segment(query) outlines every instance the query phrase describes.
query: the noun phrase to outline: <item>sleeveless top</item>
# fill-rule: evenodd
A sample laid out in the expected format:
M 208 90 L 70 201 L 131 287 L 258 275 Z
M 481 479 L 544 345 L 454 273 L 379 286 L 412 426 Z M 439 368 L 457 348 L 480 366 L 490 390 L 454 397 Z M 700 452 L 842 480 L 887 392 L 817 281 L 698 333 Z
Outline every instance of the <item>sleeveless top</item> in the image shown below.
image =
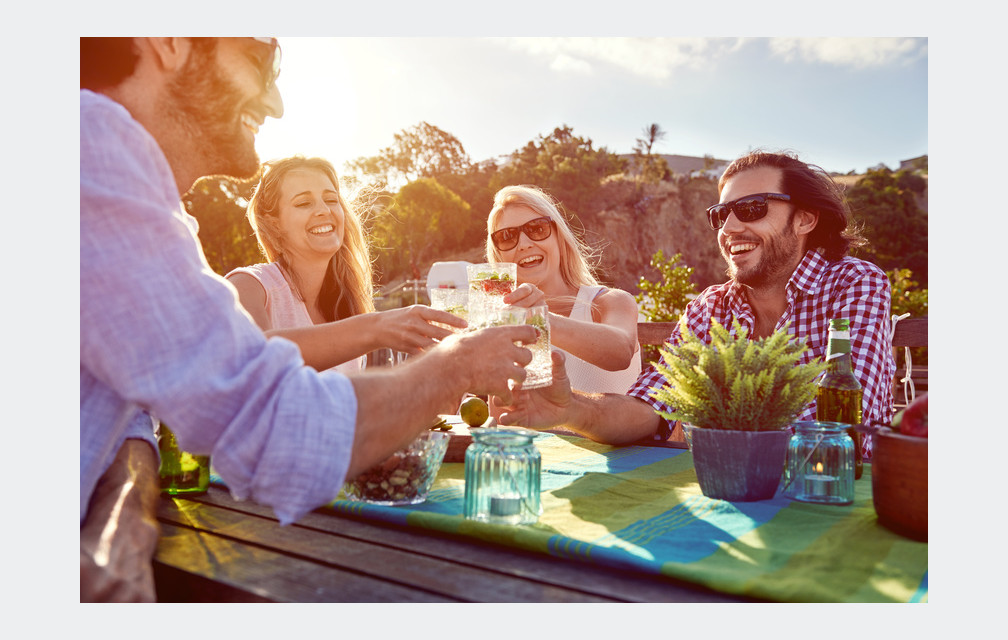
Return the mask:
M 585 361 L 554 346 L 565 355 L 565 366 L 572 388 L 588 392 L 600 392 L 624 394 L 637 380 L 641 372 L 641 355 L 639 345 L 627 368 L 619 371 L 609 371 Z M 595 323 L 591 311 L 591 304 L 595 297 L 605 290 L 605 286 L 580 286 L 577 298 L 569 315 L 571 319 Z
M 228 279 L 234 273 L 244 273 L 253 277 L 262 285 L 266 293 L 265 307 L 274 329 L 283 329 L 313 326 L 314 324 L 303 301 L 298 297 L 276 263 L 264 263 L 234 269 L 227 274 Z M 332 368 L 344 374 L 362 370 L 367 355 L 337 365 Z

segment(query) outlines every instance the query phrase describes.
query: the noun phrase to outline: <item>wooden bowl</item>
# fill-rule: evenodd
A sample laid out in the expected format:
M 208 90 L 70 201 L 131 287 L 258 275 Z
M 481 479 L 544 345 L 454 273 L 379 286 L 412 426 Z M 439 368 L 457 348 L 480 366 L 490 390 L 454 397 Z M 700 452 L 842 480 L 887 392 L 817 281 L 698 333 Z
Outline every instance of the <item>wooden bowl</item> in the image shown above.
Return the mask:
M 893 531 L 908 538 L 926 542 L 928 527 L 928 438 L 903 435 L 886 426 L 874 435 L 874 448 L 871 464 L 873 502 L 880 524 Z

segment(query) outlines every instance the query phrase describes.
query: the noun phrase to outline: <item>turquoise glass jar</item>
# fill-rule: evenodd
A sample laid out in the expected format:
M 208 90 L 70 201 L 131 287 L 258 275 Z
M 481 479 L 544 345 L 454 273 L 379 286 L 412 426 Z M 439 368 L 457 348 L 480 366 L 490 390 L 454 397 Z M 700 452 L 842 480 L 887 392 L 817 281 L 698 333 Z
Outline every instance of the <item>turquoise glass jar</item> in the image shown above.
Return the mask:
M 500 524 L 530 524 L 536 522 L 542 511 L 540 499 L 541 455 L 532 441 L 536 432 L 523 429 L 507 428 L 470 428 L 473 441 L 465 452 L 465 477 L 464 516 L 469 519 Z
M 795 431 L 790 440 L 786 459 L 783 495 L 792 499 L 805 502 L 843 505 L 852 503 L 854 499 L 855 465 L 855 450 L 853 441 L 846 431 L 849 425 L 835 422 L 813 421 L 800 421 L 793 424 Z

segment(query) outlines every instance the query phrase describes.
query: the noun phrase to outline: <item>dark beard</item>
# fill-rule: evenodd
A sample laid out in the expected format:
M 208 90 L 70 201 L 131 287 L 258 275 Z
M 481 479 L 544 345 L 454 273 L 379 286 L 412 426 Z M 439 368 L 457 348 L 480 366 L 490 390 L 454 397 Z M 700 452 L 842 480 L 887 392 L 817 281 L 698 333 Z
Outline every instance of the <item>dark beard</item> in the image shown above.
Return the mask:
M 790 278 L 795 266 L 800 259 L 800 249 L 797 237 L 789 221 L 784 230 L 763 243 L 761 247 L 763 254 L 755 267 L 741 272 L 732 273 L 731 261 L 724 257 L 728 263 L 727 275 L 733 280 L 743 285 L 756 289 L 760 289 Z
M 249 178 L 257 172 L 260 162 L 253 144 L 249 143 L 240 120 L 241 107 L 244 101 L 240 91 L 224 76 L 216 63 L 216 52 L 211 50 L 202 55 L 193 55 L 185 69 L 170 83 L 169 90 L 173 98 L 174 111 L 170 114 L 189 135 L 195 156 L 201 157 L 201 175 L 225 175 L 240 179 Z

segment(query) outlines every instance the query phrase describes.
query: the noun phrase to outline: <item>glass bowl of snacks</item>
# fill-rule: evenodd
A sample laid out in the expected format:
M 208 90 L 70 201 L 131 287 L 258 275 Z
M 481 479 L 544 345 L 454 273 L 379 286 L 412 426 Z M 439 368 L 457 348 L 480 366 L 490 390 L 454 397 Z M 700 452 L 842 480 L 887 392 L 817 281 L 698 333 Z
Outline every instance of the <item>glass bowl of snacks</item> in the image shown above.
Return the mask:
M 451 437 L 450 432 L 439 430 L 426 430 L 407 446 L 395 452 L 385 460 L 345 483 L 343 493 L 346 500 L 391 506 L 417 504 L 425 501 L 437 472 L 440 468 Z

